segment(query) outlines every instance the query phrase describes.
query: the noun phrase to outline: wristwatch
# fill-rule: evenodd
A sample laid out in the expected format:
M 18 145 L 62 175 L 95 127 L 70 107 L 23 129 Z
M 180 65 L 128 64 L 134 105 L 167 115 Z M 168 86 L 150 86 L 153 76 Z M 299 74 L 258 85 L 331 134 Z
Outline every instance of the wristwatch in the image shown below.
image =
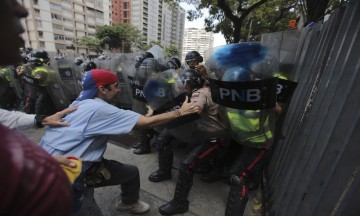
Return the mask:
M 42 125 L 42 120 L 47 116 L 43 115 L 40 115 L 36 114 L 34 120 L 35 127 L 36 125 L 39 129 L 40 128 L 44 127 L 44 125 Z

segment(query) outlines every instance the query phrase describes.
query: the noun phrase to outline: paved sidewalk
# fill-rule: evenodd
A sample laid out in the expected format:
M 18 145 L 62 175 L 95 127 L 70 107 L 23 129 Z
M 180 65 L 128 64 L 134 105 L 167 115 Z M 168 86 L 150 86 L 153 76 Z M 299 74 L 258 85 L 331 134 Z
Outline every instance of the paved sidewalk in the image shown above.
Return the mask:
M 157 212 L 159 206 L 172 199 L 176 183 L 178 173 L 179 161 L 187 152 L 191 150 L 191 146 L 184 148 L 175 147 L 173 175 L 173 179 L 159 183 L 155 183 L 151 182 L 147 179 L 150 174 L 157 169 L 157 152 L 153 149 L 151 154 L 143 155 L 136 155 L 132 153 L 133 149 L 129 149 L 115 145 L 110 142 L 104 158 L 117 160 L 123 163 L 128 163 L 138 166 L 140 172 L 141 184 L 140 199 L 150 204 L 151 208 L 149 212 L 142 215 L 149 216 L 161 215 Z M 189 216 L 219 216 L 224 215 L 229 189 L 229 186 L 221 182 L 210 183 L 206 183 L 200 180 L 200 174 L 194 174 L 194 183 L 188 199 L 190 202 L 189 212 L 182 215 Z M 95 199 L 104 216 L 108 216 L 133 215 L 129 213 L 118 213 L 114 207 L 118 201 L 120 196 L 120 186 L 110 186 L 102 188 L 95 189 Z M 32 129 L 24 132 L 28 137 L 38 143 L 44 131 L 43 129 Z M 261 213 L 251 213 L 248 207 L 245 212 L 245 215 L 252 215 L 257 216 Z M 85 214 L 87 216 L 99 215 L 92 210 L 91 215 Z

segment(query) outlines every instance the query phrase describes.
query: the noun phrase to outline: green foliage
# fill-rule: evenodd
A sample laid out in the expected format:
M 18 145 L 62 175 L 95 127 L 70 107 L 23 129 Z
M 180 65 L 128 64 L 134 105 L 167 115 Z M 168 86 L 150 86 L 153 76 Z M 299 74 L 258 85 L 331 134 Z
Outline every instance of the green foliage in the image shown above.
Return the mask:
M 141 47 L 141 41 L 143 40 L 140 31 L 134 27 L 128 24 L 116 24 L 118 25 L 110 26 L 104 26 L 100 28 L 96 31 L 96 37 L 100 40 L 102 48 L 103 47 L 108 46 L 109 49 L 120 49 L 124 52 L 131 52 L 131 48 L 133 44 L 136 47 Z
M 209 16 L 205 17 L 205 29 L 216 33 L 221 32 L 224 36 L 227 43 L 238 43 L 241 39 L 241 35 L 244 22 L 248 15 L 254 10 L 269 0 L 253 0 L 255 1 L 247 0 L 182 0 L 195 6 L 195 10 L 190 10 L 187 17 L 190 21 L 202 16 L 201 9 L 209 9 Z
M 255 10 L 251 12 L 245 20 L 241 37 L 243 41 L 259 41 L 261 34 L 266 33 L 272 32 L 283 31 L 289 29 L 289 20 L 296 20 L 300 16 L 298 6 L 299 8 L 298 2 L 293 0 L 270 0 L 265 3 Z
M 168 57 L 179 56 L 179 50 L 175 45 L 171 45 L 165 49 L 165 57 Z
M 93 50 L 98 53 L 100 53 L 102 51 L 101 46 L 101 42 L 98 38 L 84 37 L 83 38 L 77 41 L 77 43 L 78 45 L 87 47 L 91 50 Z
M 148 50 L 155 45 L 157 45 L 161 47 L 164 51 L 164 56 L 166 57 L 179 56 L 179 50 L 175 45 L 171 45 L 168 47 L 164 48 L 161 44 L 160 42 L 151 41 L 150 43 L 141 47 L 141 50 L 145 51 Z
M 205 30 L 216 33 L 221 32 L 224 36 L 227 43 L 236 43 L 241 41 L 254 40 L 258 40 L 260 35 L 263 33 L 280 31 L 288 29 L 289 20 L 298 19 L 300 15 L 300 10 L 305 16 L 305 22 L 318 21 L 326 14 L 341 4 L 350 1 L 348 0 L 263 0 L 177 0 L 175 1 L 185 2 L 195 6 L 195 10 L 188 11 L 187 20 L 192 21 L 203 16 L 201 9 L 209 9 L 209 15 L 205 19 Z

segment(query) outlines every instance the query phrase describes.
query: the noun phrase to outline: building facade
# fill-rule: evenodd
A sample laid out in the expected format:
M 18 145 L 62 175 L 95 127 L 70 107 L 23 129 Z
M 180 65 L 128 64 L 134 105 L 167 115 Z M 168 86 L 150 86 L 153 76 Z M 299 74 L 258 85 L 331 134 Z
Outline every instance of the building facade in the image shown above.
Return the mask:
M 184 31 L 185 19 L 186 11 L 178 5 L 177 6 L 168 4 L 169 3 L 164 3 L 163 12 L 163 18 L 162 23 L 163 21 L 162 33 L 161 44 L 165 46 L 166 47 L 170 47 L 168 46 L 172 45 L 176 46 L 179 50 L 179 58 L 182 58 L 181 57 L 183 46 Z
M 113 25 L 121 23 L 131 23 L 131 0 L 112 0 L 112 23 Z
M 144 38 L 145 39 L 144 44 L 148 44 L 154 42 L 161 42 L 162 23 L 162 19 L 163 9 L 162 11 L 163 4 L 163 0 L 131 0 L 131 24 L 137 28 L 141 31 Z
M 163 0 L 112 0 L 112 20 L 113 24 L 124 23 L 129 23 L 140 30 L 144 39 L 143 44 L 159 43 L 164 47 L 168 47 L 172 45 L 176 46 L 179 50 L 181 55 L 183 41 L 185 18 L 186 11 L 177 4 L 175 3 L 171 5 Z
M 190 51 L 198 51 L 203 57 L 206 50 L 212 48 L 213 46 L 214 41 L 214 37 L 213 32 L 206 32 L 205 29 L 199 28 L 186 28 L 184 34 L 184 38 L 182 56 L 182 60 L 184 63 L 186 53 Z
M 110 0 L 21 0 L 24 5 L 29 11 L 29 16 L 25 19 L 23 24 L 26 28 L 26 31 L 24 35 L 25 45 L 27 47 L 31 47 L 34 49 L 42 48 L 49 52 L 74 53 L 80 53 L 89 54 L 89 50 L 85 47 L 77 46 L 76 41 L 84 37 L 88 37 L 95 36 L 96 29 L 105 25 L 111 25 L 111 13 L 112 9 Z

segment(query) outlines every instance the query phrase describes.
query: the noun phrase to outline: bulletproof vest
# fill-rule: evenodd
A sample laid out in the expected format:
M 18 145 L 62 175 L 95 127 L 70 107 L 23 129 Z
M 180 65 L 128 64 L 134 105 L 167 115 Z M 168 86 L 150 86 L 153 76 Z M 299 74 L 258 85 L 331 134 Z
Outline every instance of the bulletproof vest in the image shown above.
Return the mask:
M 4 79 L 9 82 L 10 86 L 12 82 L 11 76 L 10 72 L 11 73 L 10 69 L 6 67 L 7 68 L 2 68 L 0 71 L 0 77 Z
M 48 68 L 44 67 L 37 67 L 32 70 L 31 75 L 35 78 L 39 80 L 39 86 L 46 86 L 51 79 L 50 78 L 50 74 Z
M 229 109 L 226 113 L 230 122 L 233 131 L 235 136 L 236 136 L 237 140 L 246 145 L 246 143 L 252 143 L 258 146 L 251 146 L 254 147 L 266 147 L 272 143 L 273 135 L 269 125 L 270 119 L 275 114 L 271 111 L 263 110 L 239 110 Z

